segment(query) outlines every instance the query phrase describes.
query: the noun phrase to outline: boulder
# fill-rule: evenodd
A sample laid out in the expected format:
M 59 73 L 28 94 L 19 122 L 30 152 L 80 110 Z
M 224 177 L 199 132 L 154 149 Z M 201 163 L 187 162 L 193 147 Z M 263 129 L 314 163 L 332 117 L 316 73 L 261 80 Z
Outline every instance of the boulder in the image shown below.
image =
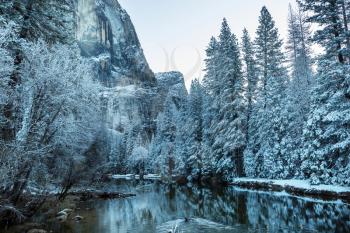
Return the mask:
M 84 220 L 84 217 L 83 217 L 79 215 L 76 216 L 71 219 L 74 220 L 78 222 Z
M 63 214 L 61 215 L 56 217 L 56 219 L 60 222 L 65 222 L 67 220 L 68 216 L 68 214 Z
M 57 213 L 56 216 L 67 215 L 67 216 L 71 214 L 73 211 L 73 209 L 67 209 L 69 208 L 65 209 Z

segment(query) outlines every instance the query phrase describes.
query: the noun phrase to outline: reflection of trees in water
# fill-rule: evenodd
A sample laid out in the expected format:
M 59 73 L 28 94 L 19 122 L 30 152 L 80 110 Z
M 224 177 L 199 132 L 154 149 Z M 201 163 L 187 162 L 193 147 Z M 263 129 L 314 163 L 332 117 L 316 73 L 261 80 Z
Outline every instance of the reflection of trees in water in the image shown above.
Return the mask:
M 212 221 L 217 222 L 228 225 L 238 224 L 242 224 L 246 223 L 246 218 L 245 195 L 240 194 L 234 195 L 231 193 L 219 191 L 213 192 L 207 189 L 202 189 L 194 188 L 191 190 L 180 190 L 178 195 L 182 195 L 183 201 L 187 201 L 192 208 L 191 216 L 198 217 L 206 218 Z
M 273 229 L 291 229 L 295 228 L 325 232 L 350 232 L 350 220 L 349 216 L 350 212 L 350 206 L 339 203 L 340 204 L 332 203 L 319 203 L 311 202 L 301 199 L 290 197 L 283 197 L 266 194 L 248 193 L 247 196 L 247 206 L 250 224 L 256 227 L 262 227 Z
M 251 192 L 238 192 L 231 190 L 226 190 L 222 192 L 213 192 L 207 189 L 197 189 L 199 188 L 188 189 L 182 188 L 178 190 L 178 195 L 181 202 L 187 202 L 191 209 L 188 213 L 192 216 L 207 218 L 213 221 L 229 225 L 244 224 L 248 224 L 263 231 L 283 231 L 287 232 L 293 229 L 303 229 L 306 231 L 331 232 L 350 232 L 350 206 L 340 203 L 330 203 L 312 202 L 299 198 Z
M 103 225 L 113 224 L 117 224 L 115 230 L 122 232 L 122 229 L 129 228 L 132 226 L 145 229 L 143 232 L 155 232 L 156 226 L 165 222 L 186 217 L 195 217 L 202 218 L 227 225 L 248 224 L 254 228 L 254 232 L 278 232 L 286 232 L 303 229 L 314 230 L 321 232 L 350 232 L 350 206 L 342 204 L 330 203 L 316 203 L 307 201 L 302 199 L 250 192 L 237 192 L 232 190 L 218 191 L 212 191 L 208 189 L 190 188 L 170 186 L 155 185 L 142 192 L 138 193 L 137 197 L 118 201 L 114 201 L 108 202 L 108 206 L 104 208 L 104 212 L 101 216 L 109 215 L 114 217 L 107 219 L 111 223 L 104 222 Z

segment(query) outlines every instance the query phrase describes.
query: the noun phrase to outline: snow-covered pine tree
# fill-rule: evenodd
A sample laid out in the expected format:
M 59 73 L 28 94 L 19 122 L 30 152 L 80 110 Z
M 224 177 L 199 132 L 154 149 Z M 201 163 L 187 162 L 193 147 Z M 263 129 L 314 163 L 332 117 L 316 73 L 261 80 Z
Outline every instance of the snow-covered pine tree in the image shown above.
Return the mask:
M 206 67 L 205 71 L 206 71 L 203 81 L 203 139 L 202 148 L 204 161 L 203 168 L 203 175 L 208 176 L 213 176 L 215 172 L 215 162 L 214 158 L 213 145 L 215 137 L 213 130 L 214 127 L 218 118 L 219 105 L 216 103 L 217 99 L 215 97 L 220 93 L 220 89 L 218 73 L 219 44 L 216 38 L 212 37 L 208 46 L 206 50 L 206 54 L 207 58 L 205 59 Z
M 343 33 L 346 46 L 345 47 L 342 52 L 347 58 L 349 63 L 350 61 L 350 35 L 349 26 L 350 8 L 350 1 L 348 0 L 338 0 L 341 2 L 339 2 L 341 10 L 343 27 L 344 27 Z
M 202 176 L 203 170 L 202 142 L 203 140 L 203 88 L 198 79 L 192 81 L 187 103 L 187 112 L 188 110 L 187 121 L 188 121 L 186 129 L 189 135 L 186 141 L 186 146 L 188 150 L 189 157 L 187 161 L 187 168 L 192 178 L 196 180 L 200 180 Z
M 246 120 L 243 91 L 243 79 L 239 48 L 237 39 L 234 34 L 232 34 L 227 22 L 224 18 L 219 37 L 219 45 L 218 50 L 219 54 L 218 61 L 218 73 L 220 89 L 219 95 L 214 96 L 219 107 L 217 122 L 214 126 L 214 131 L 215 137 L 213 146 L 214 154 L 217 163 L 216 166 L 216 173 L 223 174 L 225 179 L 230 179 L 234 177 L 243 175 L 243 151 L 245 147 L 245 140 Z
M 220 92 L 220 80 L 218 76 L 218 72 L 219 48 L 219 44 L 216 38 L 212 37 L 206 50 L 206 54 L 207 58 L 205 60 L 206 66 L 206 70 L 205 68 L 206 73 L 203 80 L 203 84 L 205 88 L 211 96 L 218 95 Z
M 247 119 L 248 123 L 253 110 L 252 108 L 254 103 L 256 99 L 256 90 L 258 78 L 257 75 L 257 71 L 256 62 L 254 56 L 254 47 L 248 32 L 245 28 L 243 31 L 242 44 L 242 51 L 244 67 L 244 72 L 245 80 L 247 83 L 246 97 L 247 99 Z M 249 137 L 250 136 L 247 136 L 247 142 Z
M 307 12 L 309 12 L 312 14 L 308 17 L 308 21 L 314 23 L 318 24 L 320 28 L 316 30 L 313 40 L 323 46 L 326 51 L 325 56 L 328 56 L 328 58 L 336 56 L 340 63 L 349 62 L 349 53 L 348 49 L 349 47 L 350 35 L 348 31 L 348 26 L 349 4 L 350 4 L 348 0 L 297 0 L 302 9 Z
M 214 165 L 214 161 L 212 147 L 214 139 L 214 135 L 212 129 L 212 123 L 214 120 L 216 113 L 212 103 L 213 103 L 213 99 L 211 95 L 209 94 L 205 88 L 203 88 L 203 111 L 202 115 L 203 119 L 203 140 L 201 150 L 202 148 L 203 164 L 203 168 L 202 170 L 203 176 L 209 177 L 214 175 L 214 170 L 215 172 Z
M 262 177 L 273 178 L 278 178 L 283 177 L 283 168 L 284 162 L 282 157 L 280 144 L 285 132 L 282 123 L 282 111 L 283 101 L 285 97 L 287 77 L 286 69 L 283 65 L 285 59 L 282 50 L 283 43 L 279 36 L 278 30 L 275 25 L 275 23 L 266 7 L 263 7 L 259 19 L 259 25 L 256 33 L 255 50 L 259 80 L 259 93 L 257 101 L 257 116 L 256 116 L 258 127 L 255 135 L 251 136 L 257 138 L 259 147 L 258 151 L 255 155 L 255 160 L 257 164 L 257 174 Z
M 170 96 L 168 96 L 164 104 L 164 111 L 158 115 L 157 120 L 157 129 L 155 137 L 153 141 L 153 149 L 152 153 L 155 158 L 155 165 L 157 168 L 156 172 L 160 172 L 162 174 L 168 174 L 168 163 L 170 159 L 174 159 L 175 154 L 175 150 L 174 146 L 176 131 L 176 125 L 174 113 L 175 113 L 175 107 L 172 102 Z
M 345 87 L 346 79 L 349 79 L 350 69 L 349 65 L 342 64 L 336 61 L 322 60 L 319 64 L 319 69 L 317 73 L 318 82 L 316 88 L 313 93 L 313 103 L 311 107 L 311 112 L 304 131 L 305 145 L 303 153 L 303 157 L 302 169 L 306 178 L 310 178 L 313 184 L 323 183 L 330 184 L 350 184 L 350 165 L 349 161 L 350 145 L 349 125 L 350 123 L 350 100 L 347 96 Z
M 186 175 L 189 173 L 187 163 L 188 159 L 191 155 L 189 151 L 192 144 L 189 139 L 190 131 L 189 133 L 189 128 L 192 127 L 192 123 L 189 119 L 189 115 L 190 113 L 187 106 L 187 99 L 183 99 L 180 107 L 174 116 L 174 120 L 176 124 L 176 131 L 174 144 L 175 146 L 175 170 L 176 174 L 182 175 Z
M 304 118 L 308 111 L 310 90 L 314 84 L 314 79 L 311 66 L 312 66 L 311 49 L 312 44 L 310 39 L 311 31 L 311 25 L 307 21 L 306 15 L 300 8 L 300 7 L 295 10 L 289 5 L 289 25 L 288 34 L 287 49 L 289 52 L 289 58 L 291 62 L 292 66 L 292 77 L 293 83 L 297 86 L 295 92 L 299 99 L 300 105 L 304 105 L 304 109 L 301 109 Z
M 299 1 L 303 10 L 311 13 L 307 20 L 319 25 L 312 40 L 324 47 L 325 51 L 324 55 L 318 60 L 317 84 L 312 96 L 313 100 L 309 117 L 304 131 L 305 145 L 302 160 L 303 158 L 302 168 L 305 178 L 310 178 L 313 184 L 323 183 L 332 184 L 350 184 L 350 165 L 349 161 L 350 147 L 350 137 L 349 133 L 350 117 L 350 94 L 349 90 L 350 70 L 348 59 L 347 46 L 347 39 L 349 35 L 344 24 L 348 10 L 342 7 L 348 5 L 347 1 L 327 0 L 319 0 L 313 1 L 307 0 Z
M 188 156 L 183 147 L 186 135 L 185 122 L 186 113 L 185 108 L 186 104 L 187 92 L 183 84 L 179 82 L 179 84 L 174 85 L 167 95 L 166 99 L 163 105 L 163 112 L 160 113 L 157 118 L 157 128 L 155 137 L 153 140 L 151 151 L 151 155 L 154 159 L 155 165 L 157 168 L 156 172 L 159 172 L 164 175 L 169 175 L 175 172 L 183 171 L 184 164 Z
M 315 82 L 312 74 L 311 63 L 311 51 L 310 34 L 311 36 L 310 25 L 306 21 L 305 14 L 298 8 L 296 12 L 289 4 L 288 31 L 287 49 L 291 66 L 291 79 L 288 88 L 288 95 L 283 110 L 283 123 L 286 128 L 286 134 L 282 141 L 282 153 L 286 159 L 285 172 L 288 178 L 294 177 L 300 175 L 300 166 L 301 164 L 300 155 L 303 144 L 302 138 L 303 130 L 310 109 L 311 101 L 311 92 Z
M 244 169 L 247 176 L 253 177 L 255 174 L 255 166 L 254 153 L 257 153 L 256 147 L 255 138 L 249 136 L 255 134 L 255 130 L 257 129 L 256 119 L 254 116 L 254 110 L 256 99 L 256 94 L 257 82 L 258 80 L 256 63 L 254 55 L 254 47 L 248 32 L 245 28 L 243 31 L 242 44 L 242 50 L 244 69 L 244 76 L 246 84 L 247 113 L 247 117 L 246 142 L 247 146 L 244 152 Z

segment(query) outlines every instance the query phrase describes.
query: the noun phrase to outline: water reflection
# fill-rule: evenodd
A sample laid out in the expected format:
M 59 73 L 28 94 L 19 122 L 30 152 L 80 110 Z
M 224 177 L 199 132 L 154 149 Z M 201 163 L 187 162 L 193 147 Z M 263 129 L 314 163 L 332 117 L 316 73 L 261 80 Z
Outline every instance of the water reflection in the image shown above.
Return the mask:
M 121 186 L 113 187 L 129 192 L 137 193 L 136 197 L 119 200 L 102 201 L 82 203 L 79 214 L 86 218 L 83 222 L 77 223 L 72 222 L 62 226 L 52 226 L 56 232 L 99 233 L 142 233 L 167 232 L 176 227 L 181 232 L 221 233 L 234 232 L 350 232 L 350 206 L 342 203 L 329 203 L 315 202 L 298 198 L 260 193 L 236 191 L 232 188 L 211 190 L 197 187 L 190 188 L 184 187 L 168 186 L 157 184 L 125 184 Z

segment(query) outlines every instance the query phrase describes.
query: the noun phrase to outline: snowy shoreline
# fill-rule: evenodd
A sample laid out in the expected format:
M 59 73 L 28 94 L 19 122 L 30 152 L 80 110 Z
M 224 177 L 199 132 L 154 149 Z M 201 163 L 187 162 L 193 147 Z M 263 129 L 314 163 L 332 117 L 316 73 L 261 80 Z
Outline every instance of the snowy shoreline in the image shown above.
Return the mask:
M 275 192 L 282 192 L 292 196 L 301 197 L 307 197 L 327 201 L 337 201 L 339 200 L 345 203 L 350 204 L 350 187 L 341 186 L 333 185 L 311 185 L 308 180 L 299 180 L 295 179 L 285 180 L 280 180 L 253 178 L 237 178 L 232 181 L 226 184 L 230 187 L 234 187 L 239 188 L 243 190 L 262 191 Z M 141 176 L 133 174 L 128 174 L 126 175 L 111 175 L 111 178 L 115 180 L 139 180 Z M 144 176 L 144 180 L 162 180 L 161 176 L 157 174 L 149 174 Z
M 282 180 L 260 179 L 241 178 L 237 178 L 228 184 L 231 186 L 247 189 L 253 190 L 257 190 L 279 192 L 285 192 L 292 195 L 298 196 L 302 196 L 315 198 L 323 200 L 341 200 L 346 203 L 350 203 L 350 187 L 339 186 L 331 185 L 312 185 L 306 180 Z
M 119 174 L 112 174 L 114 175 L 109 175 L 110 178 L 116 180 L 138 180 L 140 179 L 140 175 L 132 174 L 125 174 L 127 175 Z M 142 179 L 147 180 L 161 180 L 161 176 L 157 174 L 145 174 Z

